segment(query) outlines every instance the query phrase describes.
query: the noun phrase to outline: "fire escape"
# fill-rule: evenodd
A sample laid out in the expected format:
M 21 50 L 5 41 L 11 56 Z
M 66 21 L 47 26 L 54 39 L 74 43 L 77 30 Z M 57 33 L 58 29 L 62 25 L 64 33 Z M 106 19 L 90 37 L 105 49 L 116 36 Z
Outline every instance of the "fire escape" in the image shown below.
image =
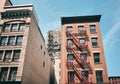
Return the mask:
M 88 38 L 87 34 L 85 30 L 82 31 L 77 32 L 79 33 L 72 33 L 68 31 L 66 32 L 66 36 L 71 39 L 73 40 L 73 42 L 75 45 L 76 47 L 72 47 L 74 46 L 69 45 L 69 44 L 66 46 L 67 50 L 71 52 L 74 56 L 74 57 L 78 64 L 76 64 L 73 62 L 67 61 L 67 65 L 68 69 L 73 69 L 77 75 L 79 79 L 81 82 L 82 83 L 77 83 L 77 84 L 92 84 L 92 82 L 88 82 L 87 78 L 83 75 L 81 70 L 77 68 L 79 67 L 76 65 L 80 65 L 78 66 L 82 69 L 88 68 L 89 69 L 89 73 L 92 73 L 92 69 L 90 65 L 90 62 L 84 62 L 84 60 L 80 57 L 81 56 L 76 53 L 76 48 L 77 47 L 78 50 L 82 52 L 85 51 L 87 51 L 87 55 L 90 55 L 90 51 L 89 50 L 88 45 L 82 44 L 79 42 L 77 36 L 82 36 L 80 37 L 85 36 L 85 39 L 88 40 Z M 76 84 L 76 83 L 73 83 L 68 82 L 67 84 Z

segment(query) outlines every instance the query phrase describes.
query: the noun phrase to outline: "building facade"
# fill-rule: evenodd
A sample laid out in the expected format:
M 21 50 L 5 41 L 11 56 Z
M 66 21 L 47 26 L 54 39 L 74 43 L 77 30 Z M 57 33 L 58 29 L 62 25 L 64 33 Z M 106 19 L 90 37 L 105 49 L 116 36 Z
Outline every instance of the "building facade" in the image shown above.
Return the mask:
M 47 43 L 48 49 L 49 54 L 54 63 L 55 76 L 56 78 L 57 84 L 61 84 L 59 83 L 60 79 L 60 65 L 59 67 L 60 63 L 60 57 L 61 43 L 61 34 L 60 30 L 50 30 L 50 32 L 49 30 L 47 34 L 48 38 L 48 39 Z
M 62 27 L 61 28 L 61 33 L 62 37 L 61 49 L 61 66 L 60 64 L 61 70 L 61 75 L 60 84 L 90 84 L 95 83 L 100 84 L 109 83 L 108 80 L 108 76 L 106 66 L 102 41 L 99 22 L 100 22 L 101 15 L 95 15 L 91 16 L 85 16 L 67 17 L 62 17 L 61 20 Z
M 109 78 L 109 84 L 120 84 L 120 76 L 112 76 L 110 77 Z
M 13 6 L 10 0 L 2 0 L 0 3 L 0 84 L 50 84 L 51 74 L 52 71 L 51 70 L 52 67 L 48 52 L 45 46 L 45 41 L 43 37 L 37 22 L 33 5 L 27 5 L 17 6 Z
M 60 58 L 60 54 L 61 44 L 61 34 L 60 30 L 50 30 L 50 32 L 49 30 L 47 34 L 48 38 L 47 43 L 49 55 L 52 57 L 53 55 L 53 57 L 57 57 Z

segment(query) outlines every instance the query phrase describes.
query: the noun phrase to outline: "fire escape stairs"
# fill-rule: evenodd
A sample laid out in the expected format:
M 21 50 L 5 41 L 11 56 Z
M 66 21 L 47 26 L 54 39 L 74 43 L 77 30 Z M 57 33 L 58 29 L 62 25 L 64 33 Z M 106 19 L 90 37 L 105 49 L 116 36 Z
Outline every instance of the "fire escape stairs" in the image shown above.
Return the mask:
M 76 38 L 74 35 L 69 32 L 66 32 L 66 34 L 70 36 L 70 38 L 71 36 L 75 44 L 81 52 L 82 50 L 83 52 L 82 47 L 80 43 Z
M 74 64 L 73 63 L 73 68 L 74 70 L 77 74 L 80 80 L 82 80 L 82 82 L 87 82 L 87 79 L 82 75 L 80 70 L 78 70 L 76 65 Z

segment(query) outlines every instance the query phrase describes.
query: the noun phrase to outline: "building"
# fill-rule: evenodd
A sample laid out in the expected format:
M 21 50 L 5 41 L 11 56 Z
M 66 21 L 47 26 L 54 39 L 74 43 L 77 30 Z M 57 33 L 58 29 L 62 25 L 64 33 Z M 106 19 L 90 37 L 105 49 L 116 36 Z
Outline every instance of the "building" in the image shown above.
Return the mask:
M 61 84 L 59 83 L 60 77 L 60 65 L 59 67 L 60 63 L 60 57 L 61 43 L 61 34 L 60 30 L 50 30 L 50 32 L 49 30 L 47 34 L 48 38 L 47 44 L 48 48 L 49 54 L 52 59 L 54 63 L 53 62 L 54 65 L 55 75 L 57 83 L 57 84 Z
M 33 5 L 25 5 L 13 6 L 10 0 L 2 0 L 0 3 L 0 84 L 51 84 L 49 83 L 53 80 L 50 80 L 52 76 L 51 71 L 52 66 L 51 63 L 47 49 L 45 46 L 45 41 L 43 37 L 40 29 L 37 22 L 35 12 Z
M 91 16 L 85 16 L 67 17 L 62 17 L 61 20 L 61 26 L 62 24 L 61 31 L 62 39 L 61 48 L 61 66 L 60 64 L 61 70 L 61 77 L 60 84 L 88 84 L 95 83 L 99 84 L 108 83 L 108 76 L 106 66 L 102 41 L 99 22 L 100 22 L 101 15 L 93 15 Z
M 49 55 L 52 57 L 53 55 L 53 57 L 57 57 L 60 58 L 60 54 L 61 40 L 61 34 L 60 30 L 50 30 L 50 32 L 49 30 L 47 34 L 48 38 L 47 43 Z
M 112 76 L 110 77 L 109 78 L 109 84 L 120 84 L 120 76 Z

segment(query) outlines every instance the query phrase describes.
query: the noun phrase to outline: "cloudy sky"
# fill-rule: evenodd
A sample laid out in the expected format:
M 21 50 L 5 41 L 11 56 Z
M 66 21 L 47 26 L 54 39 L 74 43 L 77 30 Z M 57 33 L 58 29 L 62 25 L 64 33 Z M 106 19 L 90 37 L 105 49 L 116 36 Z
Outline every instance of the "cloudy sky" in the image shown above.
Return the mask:
M 101 28 L 101 32 L 104 46 L 105 55 L 107 64 L 108 74 L 110 76 L 120 76 L 120 43 L 119 45 L 120 41 L 120 0 L 11 0 L 13 4 L 13 5 L 28 4 L 33 4 L 35 8 L 39 21 L 39 25 L 44 36 L 45 37 L 48 30 L 59 29 L 61 28 L 60 18 L 64 16 L 77 16 L 90 15 L 94 15 L 101 14 L 102 16 L 100 23 Z

